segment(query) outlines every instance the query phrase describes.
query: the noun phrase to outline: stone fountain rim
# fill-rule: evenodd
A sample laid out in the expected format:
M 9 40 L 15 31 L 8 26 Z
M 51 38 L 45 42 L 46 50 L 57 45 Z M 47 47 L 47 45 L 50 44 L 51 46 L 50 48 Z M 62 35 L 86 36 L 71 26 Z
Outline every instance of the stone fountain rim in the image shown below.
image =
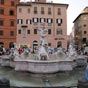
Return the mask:
M 51 60 L 53 61 L 45 60 L 46 61 L 42 60 L 44 61 L 39 60 L 35 60 L 23 59 L 14 59 L 15 62 L 25 62 L 23 61 L 30 62 L 35 62 L 33 63 L 40 62 L 45 63 L 45 62 L 49 63 L 48 62 L 54 63 L 55 62 L 66 62 L 64 61 L 68 62 L 72 62 L 73 60 L 68 59 L 64 60 L 66 59 L 60 60 Z

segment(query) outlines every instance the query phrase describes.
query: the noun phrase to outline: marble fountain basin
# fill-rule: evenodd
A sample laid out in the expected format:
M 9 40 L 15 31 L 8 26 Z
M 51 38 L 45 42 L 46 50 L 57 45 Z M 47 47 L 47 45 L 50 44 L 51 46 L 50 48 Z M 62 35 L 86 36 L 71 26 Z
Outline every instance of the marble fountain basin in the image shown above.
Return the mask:
M 55 73 L 61 71 L 72 71 L 73 69 L 72 65 L 73 61 L 71 60 L 67 60 L 69 59 L 63 60 L 64 59 L 60 60 L 46 60 L 44 61 L 40 60 L 36 60 L 24 59 L 18 58 L 20 59 L 16 58 L 14 60 L 15 65 L 14 68 L 16 71 L 26 71 L 34 73 Z

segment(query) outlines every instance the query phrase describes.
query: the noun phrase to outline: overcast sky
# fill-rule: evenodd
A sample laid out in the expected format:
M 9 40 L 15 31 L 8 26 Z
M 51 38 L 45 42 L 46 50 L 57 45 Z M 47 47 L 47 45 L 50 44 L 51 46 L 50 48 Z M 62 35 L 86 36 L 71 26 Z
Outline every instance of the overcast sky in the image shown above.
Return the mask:
M 76 18 L 82 11 L 85 7 L 88 7 L 88 0 L 47 0 L 47 2 L 52 1 L 55 3 L 60 3 L 69 4 L 67 11 L 67 34 L 70 34 L 71 30 L 72 30 L 73 22 Z M 19 0 L 22 1 L 31 1 L 29 0 Z M 31 0 L 33 1 L 35 0 Z

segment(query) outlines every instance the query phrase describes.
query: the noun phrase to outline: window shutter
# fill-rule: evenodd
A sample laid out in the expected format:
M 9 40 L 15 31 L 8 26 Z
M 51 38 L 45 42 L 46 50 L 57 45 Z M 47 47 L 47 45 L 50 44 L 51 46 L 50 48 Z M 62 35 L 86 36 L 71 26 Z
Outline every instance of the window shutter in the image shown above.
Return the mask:
M 62 20 L 61 18 L 61 22 L 62 24 Z
M 37 23 L 39 21 L 37 17 Z
M 47 19 L 47 24 L 48 22 L 48 17 Z
M 32 24 L 32 20 L 30 20 L 30 24 Z
M 58 23 L 58 19 L 56 19 L 56 23 Z
M 41 17 L 40 19 L 40 24 L 41 22 Z
M 34 23 L 34 19 L 33 17 L 33 21 Z
M 22 25 L 23 21 L 21 18 L 21 23 Z
M 46 22 L 46 18 L 44 18 L 44 22 Z
M 53 23 L 53 19 L 51 19 L 51 23 Z

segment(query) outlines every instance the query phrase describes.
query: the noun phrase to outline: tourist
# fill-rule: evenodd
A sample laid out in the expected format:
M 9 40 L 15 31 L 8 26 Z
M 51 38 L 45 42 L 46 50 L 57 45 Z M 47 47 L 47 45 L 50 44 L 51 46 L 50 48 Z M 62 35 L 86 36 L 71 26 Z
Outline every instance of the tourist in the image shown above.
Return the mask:
M 24 51 L 20 48 L 18 49 L 18 53 L 21 55 L 23 52 Z
M 3 54 L 6 54 L 6 50 L 3 46 Z

